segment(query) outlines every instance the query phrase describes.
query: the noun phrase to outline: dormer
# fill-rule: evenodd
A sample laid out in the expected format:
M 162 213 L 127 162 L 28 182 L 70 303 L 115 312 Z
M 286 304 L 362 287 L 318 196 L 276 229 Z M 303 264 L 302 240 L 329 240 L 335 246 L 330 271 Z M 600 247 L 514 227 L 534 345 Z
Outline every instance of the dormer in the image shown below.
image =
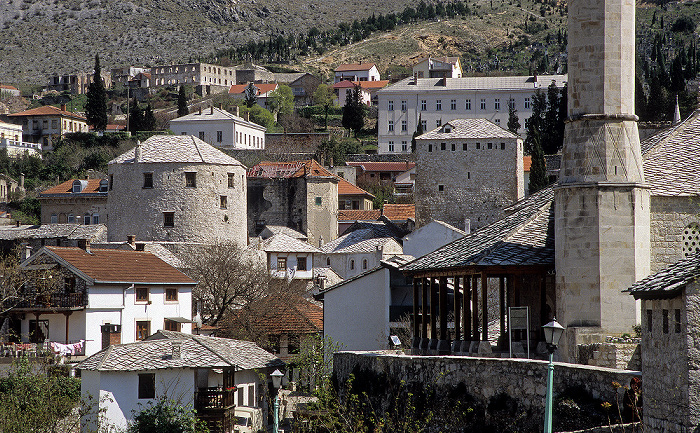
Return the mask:
M 452 124 L 451 126 L 448 122 L 447 124 L 443 125 L 441 132 L 442 133 L 451 133 L 453 129 Z
M 77 179 L 73 181 L 72 189 L 72 193 L 80 193 L 87 187 L 88 181 L 86 180 L 79 180 Z
M 107 179 L 101 179 L 99 185 L 99 192 L 108 192 L 108 189 L 109 183 Z

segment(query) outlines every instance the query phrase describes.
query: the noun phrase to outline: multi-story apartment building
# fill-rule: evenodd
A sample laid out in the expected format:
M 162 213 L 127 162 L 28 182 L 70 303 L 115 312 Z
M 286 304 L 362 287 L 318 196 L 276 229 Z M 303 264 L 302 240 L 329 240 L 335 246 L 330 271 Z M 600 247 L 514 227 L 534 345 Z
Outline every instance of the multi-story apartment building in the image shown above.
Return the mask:
M 151 69 L 151 87 L 170 86 L 178 86 L 182 84 L 186 84 L 194 86 L 197 93 L 204 95 L 215 93 L 221 93 L 228 90 L 232 84 L 236 84 L 236 67 L 226 67 L 203 63 L 189 63 L 187 64 L 182 64 L 162 66 L 156 66 Z
M 23 135 L 22 126 L 17 124 L 7 123 L 0 121 L 0 149 L 7 149 L 8 157 L 17 157 L 25 154 L 36 155 L 40 155 L 42 147 L 40 143 L 31 143 L 23 141 Z
M 538 89 L 544 92 L 553 81 L 558 88 L 563 88 L 567 80 L 567 75 L 548 75 L 544 76 L 480 77 L 446 78 L 408 78 L 377 92 L 379 108 L 378 121 L 378 152 L 383 154 L 392 153 L 410 153 L 410 142 L 420 120 L 424 132 L 432 130 L 451 120 L 461 118 L 483 118 L 505 128 L 509 117 L 509 104 L 513 104 L 517 112 L 521 126 L 519 133 L 523 133 L 525 120 L 532 115 L 532 97 Z
M 67 133 L 80 132 L 88 132 L 88 125 L 85 117 L 67 110 L 65 103 L 60 109 L 56 107 L 48 105 L 8 115 L 10 119 L 21 121 L 24 140 L 34 143 L 40 143 L 44 149 L 52 149 L 53 143 Z
M 242 118 L 236 106 L 236 115 L 212 106 L 207 109 L 188 114 L 170 121 L 170 128 L 175 134 L 197 136 L 200 140 L 217 147 L 241 149 L 265 149 L 265 134 L 266 128 Z
M 129 84 L 129 81 L 133 80 L 137 75 L 145 73 L 150 73 L 150 68 L 144 68 L 129 66 L 124 67 L 114 68 L 110 70 L 112 83 L 120 83 L 126 86 Z

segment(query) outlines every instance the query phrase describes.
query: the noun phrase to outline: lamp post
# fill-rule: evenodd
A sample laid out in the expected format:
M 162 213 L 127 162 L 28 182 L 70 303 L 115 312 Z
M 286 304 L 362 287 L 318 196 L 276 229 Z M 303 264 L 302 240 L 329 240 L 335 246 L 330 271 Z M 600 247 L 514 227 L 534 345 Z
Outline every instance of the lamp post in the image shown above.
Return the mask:
M 278 370 L 277 368 L 271 375 L 273 387 L 274 387 L 276 391 L 273 408 L 274 412 L 273 416 L 274 422 L 273 429 L 274 427 L 273 433 L 279 433 L 279 390 L 281 386 L 282 377 L 285 375 Z
M 553 375 L 554 371 L 553 358 L 553 354 L 557 348 L 560 339 L 565 328 L 554 319 L 542 327 L 544 332 L 545 340 L 549 354 L 549 360 L 547 378 L 547 386 L 545 408 L 545 414 L 544 433 L 552 433 L 553 387 Z

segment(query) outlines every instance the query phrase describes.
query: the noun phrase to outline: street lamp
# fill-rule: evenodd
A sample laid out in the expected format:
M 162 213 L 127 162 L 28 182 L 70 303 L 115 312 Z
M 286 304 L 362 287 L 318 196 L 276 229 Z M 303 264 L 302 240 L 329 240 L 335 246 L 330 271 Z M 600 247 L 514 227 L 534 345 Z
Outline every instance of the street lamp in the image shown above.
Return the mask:
M 553 392 L 553 374 L 554 370 L 553 359 L 553 354 L 555 351 L 565 328 L 554 319 L 542 327 L 543 328 L 547 349 L 549 353 L 549 360 L 547 378 L 547 385 L 545 409 L 545 414 L 544 433 L 552 433 L 552 416 L 553 404 L 552 400 Z
M 273 417 L 274 421 L 274 428 L 273 433 L 279 433 L 279 390 L 281 387 L 281 383 L 283 375 L 277 368 L 271 375 L 273 387 L 275 388 L 276 392 L 273 408 L 274 409 L 274 413 Z

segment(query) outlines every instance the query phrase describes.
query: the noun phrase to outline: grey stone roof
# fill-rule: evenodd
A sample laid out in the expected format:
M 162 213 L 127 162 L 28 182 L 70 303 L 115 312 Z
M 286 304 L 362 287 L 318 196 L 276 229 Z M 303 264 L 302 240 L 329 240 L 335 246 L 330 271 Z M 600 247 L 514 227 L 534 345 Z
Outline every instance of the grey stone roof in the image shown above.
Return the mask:
M 274 73 L 274 79 L 279 83 L 291 83 L 306 75 L 308 73 L 302 72 L 299 72 L 295 73 Z
M 266 130 L 266 128 L 253 122 L 247 121 L 243 118 L 235 115 L 225 110 L 214 107 L 209 107 L 201 111 L 201 114 L 199 111 L 180 117 L 170 120 L 171 123 L 176 122 L 174 123 L 197 121 L 231 121 L 237 123 L 246 125 L 257 129 Z
M 141 155 L 138 162 L 143 163 L 200 163 L 222 165 L 243 166 L 240 162 L 222 152 L 214 147 L 194 136 L 180 135 L 155 135 L 141 143 Z M 134 148 L 113 159 L 108 164 L 134 163 L 135 148 Z
M 417 83 L 413 84 L 414 78 L 410 77 L 378 91 L 383 94 L 392 93 L 399 93 L 404 94 L 412 92 L 425 92 L 429 91 L 433 92 L 443 90 L 449 91 L 462 90 L 466 91 L 473 90 L 525 90 L 538 88 L 546 90 L 554 79 L 558 87 L 563 87 L 564 83 L 568 80 L 567 75 L 543 75 L 537 77 L 536 83 L 533 76 L 482 77 L 447 78 L 446 86 L 442 86 L 442 78 L 421 78 L 417 79 Z
M 321 251 L 325 254 L 370 252 L 375 251 L 390 241 L 394 241 L 401 245 L 401 239 L 403 234 L 393 223 L 381 220 L 379 221 L 359 221 L 350 226 L 344 235 L 322 246 Z
M 355 276 L 341 281 L 314 295 L 314 298 L 318 300 L 322 300 L 325 293 L 345 285 L 349 283 L 360 279 L 377 271 L 390 268 L 398 270 L 403 265 L 409 262 L 415 258 L 410 255 L 405 255 L 395 255 L 385 260 L 380 260 L 380 265 Z
M 268 252 L 295 252 L 316 253 L 320 253 L 321 251 L 308 243 L 294 238 L 282 233 L 278 233 L 267 239 L 262 242 L 261 247 L 262 250 Z
M 642 150 L 644 158 L 644 172 L 645 180 L 650 186 L 651 196 L 695 196 L 700 195 L 700 110 L 696 110 L 684 121 L 652 136 L 642 142 Z
M 260 233 L 260 237 L 267 238 L 267 235 L 271 236 L 275 234 L 282 233 L 293 238 L 301 240 L 307 240 L 309 237 L 302 233 L 291 228 L 285 226 L 275 225 L 266 225 Z
M 72 240 L 83 239 L 93 240 L 97 239 L 101 240 L 106 239 L 107 227 L 103 224 L 88 225 L 74 224 L 45 224 L 43 225 L 24 225 L 19 227 L 13 226 L 0 226 L 0 240 L 34 239 L 59 238 L 64 238 Z
M 401 270 L 412 272 L 473 266 L 510 265 L 554 265 L 554 230 L 553 187 L 548 187 L 518 202 L 506 209 L 507 214 L 504 218 L 450 243 L 435 251 L 413 261 L 402 267 Z
M 285 364 L 275 356 L 267 352 L 252 342 L 205 336 L 193 335 L 169 331 L 160 331 L 144 341 L 110 346 L 78 364 L 77 368 L 83 370 L 106 371 L 138 371 L 177 368 L 209 368 L 234 367 L 238 370 L 244 370 L 280 366 Z M 174 345 L 180 345 L 180 357 L 172 357 Z
M 507 139 L 519 138 L 519 136 L 493 123 L 486 119 L 454 119 L 431 131 L 423 134 L 415 139 L 428 140 L 463 139 L 470 139 L 509 138 Z M 444 132 L 447 125 L 452 127 L 450 132 Z
M 626 291 L 630 293 L 637 299 L 662 299 L 676 296 L 688 283 L 696 281 L 700 275 L 700 254 L 696 254 L 687 258 L 681 260 L 671 265 L 665 269 L 647 277 L 637 282 Z

